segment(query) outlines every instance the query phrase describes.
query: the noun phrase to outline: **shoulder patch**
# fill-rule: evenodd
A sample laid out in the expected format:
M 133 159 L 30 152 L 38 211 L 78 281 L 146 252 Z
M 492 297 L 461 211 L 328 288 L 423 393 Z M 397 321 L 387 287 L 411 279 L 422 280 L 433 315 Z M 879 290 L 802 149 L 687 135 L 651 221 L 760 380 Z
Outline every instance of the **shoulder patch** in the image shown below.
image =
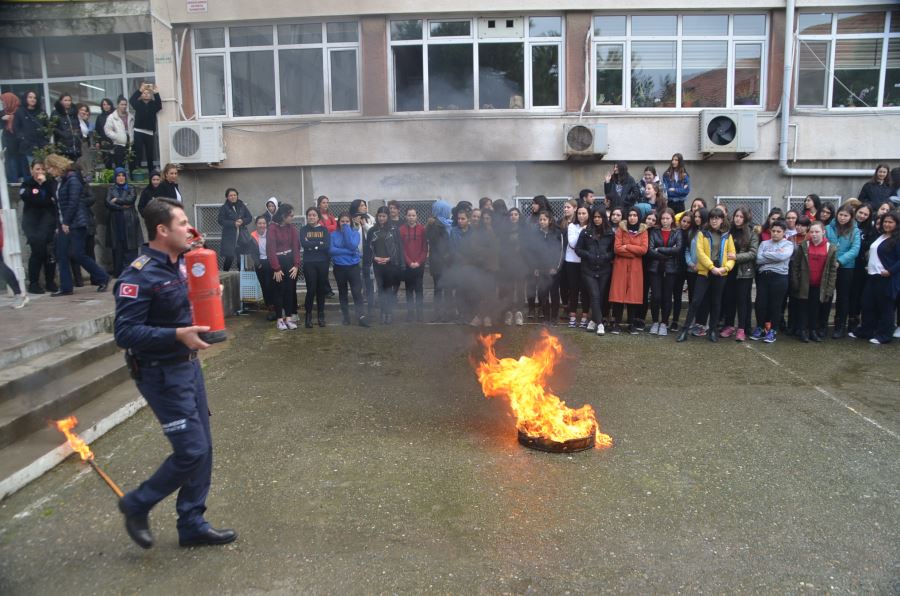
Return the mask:
M 118 296 L 124 298 L 130 298 L 134 299 L 138 297 L 139 291 L 139 287 L 137 284 L 125 283 L 120 283 L 119 289 Z
M 147 264 L 151 259 L 151 257 L 147 255 L 141 255 L 131 263 L 131 267 L 132 267 L 138 270 L 141 270 L 143 266 Z

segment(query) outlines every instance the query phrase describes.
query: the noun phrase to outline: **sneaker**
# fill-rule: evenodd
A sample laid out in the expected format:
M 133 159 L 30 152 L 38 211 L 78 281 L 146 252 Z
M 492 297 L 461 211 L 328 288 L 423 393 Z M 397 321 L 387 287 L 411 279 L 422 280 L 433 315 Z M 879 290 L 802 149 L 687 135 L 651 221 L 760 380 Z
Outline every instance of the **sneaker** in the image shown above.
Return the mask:
M 629 334 L 632 335 L 637 335 L 640 333 L 641 329 L 635 324 L 631 324 L 629 327 Z
M 705 337 L 707 334 L 707 328 L 702 325 L 696 325 L 691 332 L 691 335 L 698 337 Z
M 488 317 L 484 317 L 482 324 L 483 327 L 491 327 L 492 325 L 492 320 Z
M 763 329 L 761 327 L 757 326 L 753 331 L 751 334 L 750 339 L 754 341 L 757 341 L 763 338 L 764 332 L 763 334 Z
M 586 327 L 587 332 L 591 332 L 595 331 L 597 326 L 595 322 L 591 321 L 589 321 Z
M 583 329 L 587 329 L 588 327 L 588 319 L 584 317 L 582 317 L 579 324 L 579 328 Z
M 669 330 L 673 332 L 678 331 L 679 327 L 677 322 L 672 322 L 668 329 Z
M 666 324 L 664 323 L 660 323 L 658 328 L 657 335 L 663 337 L 668 335 L 668 328 Z
M 728 338 L 735 334 L 736 329 L 732 326 L 727 326 L 719 333 L 720 337 L 724 338 Z
M 739 342 L 743 342 L 746 341 L 746 335 L 744 329 L 743 330 L 742 328 L 737 330 L 736 334 L 735 341 Z
M 470 326 L 476 327 L 480 327 L 481 325 L 481 320 L 480 318 L 476 316 L 469 322 Z
M 605 335 L 605 328 L 602 322 L 597 325 L 596 332 L 597 336 L 601 336 Z
M 660 326 L 658 322 L 654 322 L 651 326 L 649 333 L 650 334 L 658 335 L 659 333 L 659 328 Z
M 509 311 L 507 311 L 504 316 L 504 324 L 507 326 L 511 326 L 513 323 L 513 313 Z
M 278 319 L 276 326 L 277 330 L 282 331 L 284 331 L 288 329 L 287 324 L 286 324 L 284 319 Z
M 517 311 L 514 316 L 515 325 L 520 326 L 524 325 L 524 317 L 522 312 L 521 311 Z
M 848 337 L 849 337 L 853 339 L 857 339 L 858 337 L 855 333 L 854 331 L 850 331 L 847 333 Z
M 12 307 L 12 308 L 16 309 L 20 309 L 27 305 L 30 300 L 26 293 L 22 293 L 16 297 L 16 300 Z
M 571 328 L 576 328 L 577 326 L 577 321 L 576 317 L 572 316 L 569 319 L 568 327 Z
M 898 326 L 895 330 L 893 334 L 893 338 L 898 339 L 900 339 L 900 326 Z
M 776 340 L 776 333 L 774 329 L 770 329 L 763 339 L 764 343 L 774 343 Z
M 299 327 L 298 326 L 293 320 L 289 319 L 286 322 L 286 326 L 288 330 L 295 330 Z
M 621 328 L 619 324 L 613 324 L 611 328 L 611 333 L 614 335 L 619 335 L 621 332 Z
M 882 342 L 878 340 L 879 339 L 872 337 L 874 338 L 869 339 L 869 343 L 876 345 L 882 345 Z

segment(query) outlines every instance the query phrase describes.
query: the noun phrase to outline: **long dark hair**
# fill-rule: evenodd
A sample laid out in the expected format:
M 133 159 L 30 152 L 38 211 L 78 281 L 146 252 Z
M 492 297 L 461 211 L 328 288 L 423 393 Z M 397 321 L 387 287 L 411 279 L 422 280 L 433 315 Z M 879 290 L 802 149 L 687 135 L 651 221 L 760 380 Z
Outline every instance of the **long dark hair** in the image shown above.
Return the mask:
M 818 214 L 822 207 L 822 203 L 820 197 L 816 194 L 809 194 L 804 200 L 803 209 L 805 213 L 807 211 L 806 204 L 807 199 L 811 200 L 815 209 L 815 214 L 818 219 Z
M 293 213 L 294 209 L 292 205 L 288 203 L 280 203 L 275 213 L 272 218 L 272 221 L 280 225 L 284 223 L 284 219 L 288 214 Z
M 875 169 L 871 181 L 876 184 L 880 184 L 889 185 L 891 180 L 891 170 L 887 164 L 878 164 Z M 878 170 L 883 168 L 888 171 L 888 175 L 883 183 L 879 183 L 877 178 L 877 174 Z
M 668 175 L 671 179 L 677 172 L 678 179 L 682 181 L 687 174 L 687 172 L 684 166 L 684 159 L 682 153 L 674 153 L 672 156 L 673 159 L 677 157 L 679 165 L 677 170 L 671 166 L 671 158 L 669 166 L 664 175 Z
M 816 219 L 821 222 L 826 226 L 829 225 L 835 216 L 835 210 L 833 206 L 829 203 L 824 203 L 818 213 Z M 827 210 L 831 215 L 827 221 L 823 219 L 822 213 Z
M 612 177 L 612 181 L 618 183 L 623 184 L 629 179 L 628 166 L 625 161 L 617 161 L 616 164 L 616 173 Z
M 851 205 L 845 204 L 840 207 L 835 215 L 834 222 L 835 228 L 838 236 L 851 236 L 855 226 L 855 210 Z M 842 212 L 848 213 L 850 215 L 850 219 L 846 225 L 842 225 L 837 219 L 837 214 Z
M 752 230 L 752 216 L 750 210 L 743 206 L 739 206 L 732 215 L 731 221 L 732 225 L 732 234 L 740 251 L 746 252 L 750 245 Z M 739 213 L 742 214 L 744 222 L 742 226 L 739 227 L 734 224 L 734 216 Z
M 589 221 L 588 228 L 589 232 L 594 239 L 599 240 L 603 235 L 608 235 L 612 232 L 608 217 L 605 208 L 597 206 L 589 211 Z M 598 227 L 594 222 L 595 215 L 600 215 L 602 219 L 602 223 Z
M 532 198 L 532 204 L 536 204 L 540 207 L 535 215 L 533 208 L 531 212 L 531 217 L 536 219 L 542 211 L 546 211 L 552 214 L 552 211 L 548 198 L 544 195 L 538 195 Z
M 390 210 L 388 206 L 383 206 L 378 208 L 376 212 L 375 223 L 375 227 L 380 229 L 385 228 L 390 226 Z M 377 216 L 381 214 L 385 214 L 388 219 L 383 225 L 378 222 Z
M 690 241 L 693 241 L 699 231 L 707 226 L 709 218 L 709 210 L 702 208 L 695 211 L 690 215 L 691 219 L 691 228 L 688 235 Z M 699 225 L 696 222 L 696 218 L 699 214 L 701 221 Z
M 883 222 L 887 217 L 893 220 L 895 224 L 895 228 L 891 235 L 883 242 L 887 250 L 893 250 L 898 243 L 900 243 L 900 213 L 895 210 L 893 211 L 889 211 L 881 216 L 878 221 L 878 228 L 881 229 L 883 235 Z

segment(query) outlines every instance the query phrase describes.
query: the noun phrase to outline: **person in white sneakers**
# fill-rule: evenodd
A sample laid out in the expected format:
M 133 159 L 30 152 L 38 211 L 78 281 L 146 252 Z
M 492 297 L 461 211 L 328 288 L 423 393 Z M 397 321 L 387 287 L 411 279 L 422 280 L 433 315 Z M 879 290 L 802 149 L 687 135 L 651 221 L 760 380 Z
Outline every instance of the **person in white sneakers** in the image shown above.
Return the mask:
M 22 308 L 30 302 L 27 294 L 23 293 L 14 272 L 7 266 L 3 260 L 2 254 L 3 242 L 3 232 L 2 221 L 0 221 L 0 274 L 6 283 L 12 290 L 16 298 L 12 307 L 16 309 Z
M 582 284 L 587 288 L 590 300 L 590 310 L 591 320 L 587 327 L 588 331 L 594 331 L 601 336 L 606 333 L 602 318 L 603 309 L 607 296 L 614 256 L 614 246 L 615 236 L 607 218 L 605 209 L 601 204 L 591 211 L 589 225 L 581 231 L 574 250 L 581 259 L 581 272 Z

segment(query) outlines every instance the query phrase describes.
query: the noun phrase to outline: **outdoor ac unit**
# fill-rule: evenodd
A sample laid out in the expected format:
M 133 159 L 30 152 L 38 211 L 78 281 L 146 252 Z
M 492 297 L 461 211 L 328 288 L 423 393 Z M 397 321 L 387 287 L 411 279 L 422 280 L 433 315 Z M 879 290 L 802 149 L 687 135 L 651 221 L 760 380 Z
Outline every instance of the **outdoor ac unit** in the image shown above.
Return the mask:
M 218 163 L 225 159 L 222 125 L 221 121 L 211 121 L 207 122 L 185 122 L 169 123 L 169 140 L 171 160 L 177 163 Z
M 564 129 L 564 153 L 568 156 L 590 156 L 605 155 L 608 151 L 607 124 L 565 124 Z
M 700 153 L 708 154 L 719 153 L 729 153 L 748 154 L 758 150 L 757 112 L 748 110 L 702 110 L 700 114 L 699 147 Z

